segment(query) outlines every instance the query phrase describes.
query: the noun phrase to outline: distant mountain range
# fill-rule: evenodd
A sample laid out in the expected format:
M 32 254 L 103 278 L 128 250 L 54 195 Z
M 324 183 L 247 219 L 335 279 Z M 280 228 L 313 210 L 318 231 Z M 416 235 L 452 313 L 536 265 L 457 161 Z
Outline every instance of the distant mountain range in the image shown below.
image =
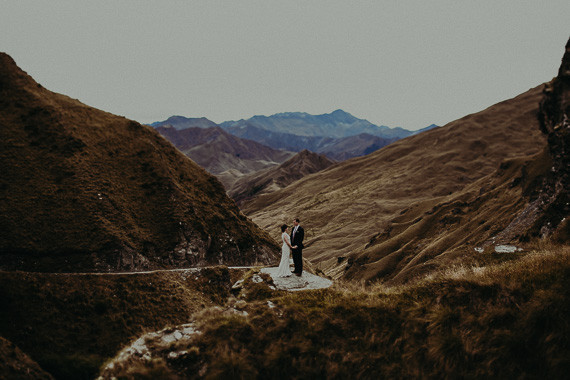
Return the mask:
M 414 134 L 414 132 L 399 128 L 390 128 L 386 126 L 377 126 L 364 119 L 358 119 L 349 113 L 339 109 L 329 114 L 313 115 L 301 112 L 292 112 L 280 113 L 269 116 L 255 116 L 247 120 L 229 121 L 219 124 L 225 129 L 234 134 L 239 135 L 239 130 L 243 127 L 252 126 L 269 131 L 308 137 L 325 137 L 340 138 L 357 135 L 363 133 L 388 139 L 395 138 L 403 138 Z
M 223 129 L 233 135 L 245 139 L 252 140 L 272 148 L 297 152 L 307 149 L 312 152 L 321 153 L 332 159 L 339 161 L 368 154 L 397 140 L 406 137 L 437 127 L 433 124 L 419 131 L 411 131 L 400 128 L 390 128 L 386 126 L 377 126 L 366 120 L 359 119 L 342 110 L 337 110 L 329 114 L 313 115 L 301 112 L 293 112 L 281 113 L 270 116 L 255 116 L 247 120 L 227 121 L 220 124 Z M 178 130 L 190 127 L 210 128 L 217 125 L 205 118 L 186 118 L 182 116 L 173 116 L 166 120 L 150 124 L 155 128 L 169 125 Z

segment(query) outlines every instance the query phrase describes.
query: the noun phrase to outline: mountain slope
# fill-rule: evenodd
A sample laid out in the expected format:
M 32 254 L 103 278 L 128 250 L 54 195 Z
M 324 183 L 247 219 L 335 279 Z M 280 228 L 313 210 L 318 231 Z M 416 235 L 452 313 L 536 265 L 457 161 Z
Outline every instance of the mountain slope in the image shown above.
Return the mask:
M 461 246 L 481 244 L 507 226 L 515 213 L 524 207 L 525 201 L 521 199 L 522 167 L 545 148 L 546 142 L 539 130 L 536 116 L 543 86 L 539 86 L 523 94 L 438 128 L 400 140 L 370 155 L 346 161 L 321 172 L 303 178 L 290 187 L 245 203 L 241 209 L 266 230 L 273 231 L 283 220 L 283 209 L 289 214 L 285 220 L 297 214 L 306 228 L 306 253 L 308 258 L 332 275 L 371 279 L 392 279 L 408 265 L 428 268 L 425 264 L 431 258 Z M 495 204 L 496 210 L 489 213 L 487 220 L 480 219 L 477 227 L 472 226 L 456 236 L 448 235 L 448 229 L 460 227 L 485 205 L 478 196 L 488 198 L 492 189 L 495 194 L 505 194 L 510 185 L 513 192 L 505 205 Z M 536 172 L 542 172 L 549 162 L 547 157 L 535 166 Z M 497 174 L 497 169 L 505 160 L 509 160 Z M 397 280 L 409 279 L 412 273 L 408 275 Z
M 48 91 L 23 72 L 8 55 L 0 53 L 0 162 L 4 171 L 0 181 L 0 251 L 1 268 L 48 271 L 93 271 L 134 270 L 163 267 L 179 267 L 217 263 L 244 265 L 256 262 L 269 263 L 274 258 L 275 243 L 244 216 L 240 212 L 217 180 L 178 151 L 150 127 L 87 106 L 68 97 Z
M 291 157 L 292 153 L 273 149 L 251 140 L 242 139 L 225 132 L 218 126 L 205 129 L 196 127 L 178 130 L 172 127 L 159 127 L 155 129 L 182 152 L 211 173 L 217 175 L 227 171 L 237 171 L 239 176 L 275 166 Z M 218 177 L 227 189 L 234 181 L 226 181 L 224 176 Z
M 271 192 L 285 187 L 295 181 L 309 174 L 315 173 L 333 165 L 333 162 L 324 156 L 304 150 L 280 165 L 269 169 L 240 178 L 228 191 L 228 195 L 234 199 L 239 204 L 251 197 Z

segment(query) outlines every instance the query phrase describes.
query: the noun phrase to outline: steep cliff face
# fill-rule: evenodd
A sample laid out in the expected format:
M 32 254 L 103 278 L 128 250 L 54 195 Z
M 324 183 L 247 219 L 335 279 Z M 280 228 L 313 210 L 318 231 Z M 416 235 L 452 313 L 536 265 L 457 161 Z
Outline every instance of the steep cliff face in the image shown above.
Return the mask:
M 90 107 L 68 97 L 48 91 L 23 72 L 8 55 L 0 53 L 0 164 L 2 168 L 0 179 L 0 268 L 57 272 L 62 271 L 115 271 L 169 268 L 214 264 L 242 265 L 271 262 L 278 248 L 271 238 L 245 217 L 228 197 L 219 181 L 179 152 L 152 128 Z
M 568 221 L 570 214 L 570 199 L 569 195 L 570 187 L 570 38 L 566 45 L 565 52 L 557 77 L 548 83 L 544 91 L 544 97 L 540 104 L 539 119 L 542 132 L 547 135 L 548 143 L 548 152 L 552 162 L 551 173 L 546 177 L 538 190 L 541 203 L 544 214 L 533 227 L 533 233 L 544 236 L 553 234 L 558 240 L 567 241 L 570 235 L 570 225 Z

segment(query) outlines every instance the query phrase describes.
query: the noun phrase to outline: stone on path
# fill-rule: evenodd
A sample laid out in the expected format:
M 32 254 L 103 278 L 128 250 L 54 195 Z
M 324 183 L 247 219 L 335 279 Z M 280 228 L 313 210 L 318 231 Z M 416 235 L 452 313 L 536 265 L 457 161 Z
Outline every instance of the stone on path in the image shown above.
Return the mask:
M 261 273 L 269 274 L 272 278 L 275 285 L 278 290 L 296 291 L 320 289 L 330 287 L 333 283 L 331 280 L 305 272 L 300 277 L 293 274 L 287 277 L 277 277 L 278 267 L 271 267 L 267 268 L 262 268 Z
M 494 249 L 496 253 L 512 253 L 520 251 L 522 251 L 522 249 L 515 246 L 509 245 L 496 245 Z

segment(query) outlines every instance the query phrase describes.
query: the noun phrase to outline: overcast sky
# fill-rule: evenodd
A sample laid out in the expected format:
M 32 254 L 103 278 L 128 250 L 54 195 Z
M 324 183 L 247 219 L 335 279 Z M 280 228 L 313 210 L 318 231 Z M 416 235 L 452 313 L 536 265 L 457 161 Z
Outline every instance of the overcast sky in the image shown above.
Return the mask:
M 441 125 L 519 94 L 556 76 L 570 31 L 570 0 L 528 1 L 408 1 L 334 1 L 261 0 L 139 1 L 12 1 L 0 0 L 0 49 L 13 57 L 18 65 L 48 89 L 76 98 L 89 105 L 145 123 L 162 120 L 172 115 L 208 118 L 216 122 L 294 111 L 323 114 L 340 108 L 372 123 L 415 130 L 433 123 Z

